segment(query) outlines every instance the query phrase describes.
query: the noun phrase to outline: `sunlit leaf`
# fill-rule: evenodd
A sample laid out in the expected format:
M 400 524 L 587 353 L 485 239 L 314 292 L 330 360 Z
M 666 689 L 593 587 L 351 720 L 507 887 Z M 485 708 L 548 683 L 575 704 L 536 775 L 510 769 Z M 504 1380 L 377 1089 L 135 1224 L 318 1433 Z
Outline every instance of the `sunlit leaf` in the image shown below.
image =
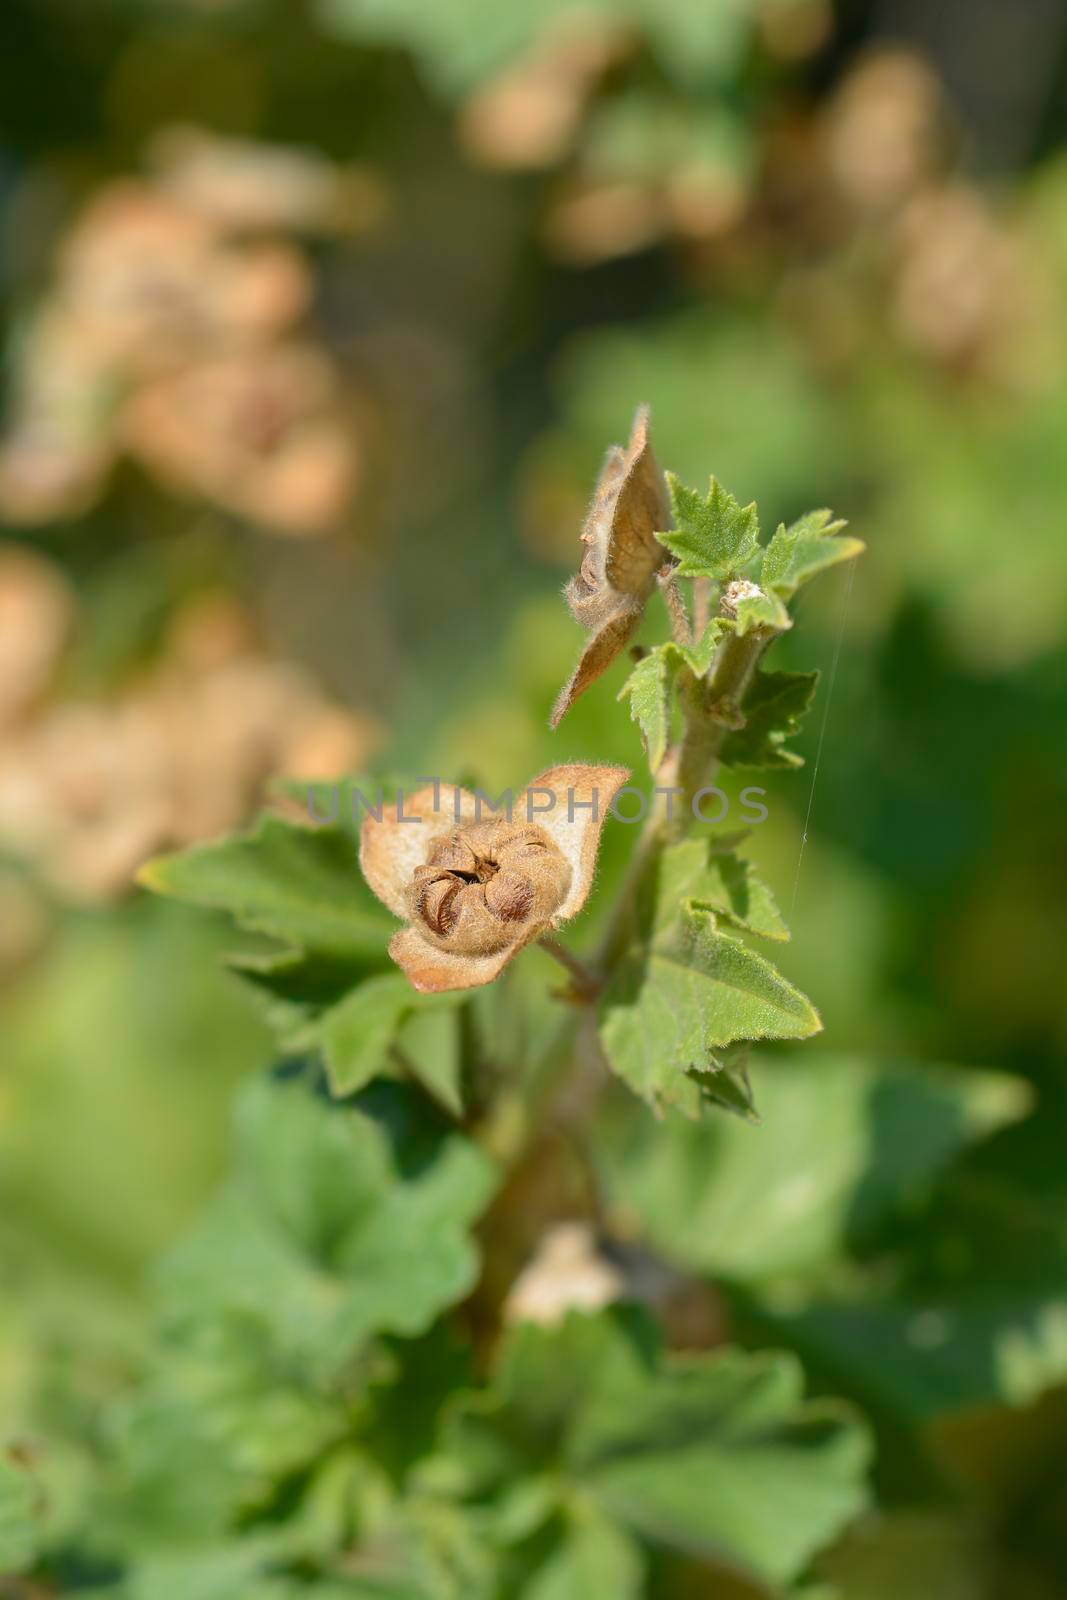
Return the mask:
M 822 510 L 809 513 L 787 527 L 780 524 L 764 553 L 760 585 L 783 599 L 788 599 L 802 586 L 830 566 L 852 559 L 863 551 L 865 545 L 858 539 L 837 537 L 845 522 L 833 519 L 829 511 Z
M 743 507 L 713 477 L 706 498 L 686 487 L 673 474 L 667 473 L 675 525 L 673 529 L 658 534 L 661 543 L 678 558 L 678 573 L 682 576 L 705 576 L 721 581 L 737 575 L 759 549 L 759 522 L 755 503 Z

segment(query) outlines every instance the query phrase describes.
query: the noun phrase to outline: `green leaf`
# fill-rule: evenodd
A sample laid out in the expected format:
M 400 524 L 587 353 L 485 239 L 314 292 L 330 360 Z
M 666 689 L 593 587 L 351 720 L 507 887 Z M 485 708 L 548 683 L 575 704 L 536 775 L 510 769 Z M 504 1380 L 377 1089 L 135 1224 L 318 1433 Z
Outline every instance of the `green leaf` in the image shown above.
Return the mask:
M 785 747 L 785 741 L 799 730 L 800 720 L 811 704 L 818 681 L 818 673 L 767 672 L 758 670 L 745 696 L 742 709 L 746 720 L 744 728 L 727 734 L 720 750 L 720 759 L 725 766 L 757 770 L 797 767 L 803 764 L 802 758 Z
M 709 1058 L 714 1051 L 739 1040 L 805 1038 L 819 1031 L 822 1023 L 809 1001 L 762 957 L 717 927 L 714 914 L 693 906 L 656 936 L 650 948 L 633 948 L 620 964 L 601 1005 L 600 1037 L 610 1065 L 633 1090 L 656 1107 L 673 1104 L 688 1115 L 698 1115 L 701 1102 L 700 1081 L 690 1076 L 714 1068 Z
M 728 1052 L 724 1058 L 711 1058 L 707 1070 L 698 1080 L 702 1105 L 713 1106 L 739 1117 L 747 1123 L 758 1124 L 761 1120 L 757 1112 L 748 1070 L 747 1047 L 738 1052 Z
M 842 520 L 833 520 L 830 511 L 820 510 L 809 513 L 789 526 L 779 525 L 764 553 L 760 586 L 787 600 L 801 587 L 830 566 L 852 559 L 866 548 L 860 539 L 836 537 L 845 524 Z
M 760 1063 L 761 1128 L 756 1132 L 731 1119 L 709 1118 L 698 1124 L 675 1119 L 657 1127 L 622 1106 L 615 1121 L 603 1128 L 598 1152 L 609 1193 L 615 1203 L 637 1216 L 650 1243 L 669 1259 L 690 1270 L 750 1282 L 814 1271 L 865 1245 L 920 1197 L 963 1147 L 1025 1115 L 1030 1097 L 1021 1081 L 996 1073 L 804 1054 L 798 1058 Z
M 759 524 L 755 502 L 743 507 L 712 477 L 706 498 L 687 488 L 673 474 L 667 473 L 675 528 L 657 534 L 657 538 L 678 560 L 679 576 L 707 576 L 721 582 L 737 575 L 759 550 Z
M 403 1055 L 405 1064 L 432 1098 L 454 1117 L 462 1116 L 464 1109 L 462 1042 L 461 1036 L 464 996 L 459 994 L 426 997 L 404 1017 L 396 1042 Z
M 760 593 L 742 598 L 736 604 L 736 630 L 739 636 L 744 636 L 758 627 L 771 628 L 779 632 L 788 630 L 792 625 L 788 610 L 774 594 Z
M 641 1600 L 645 1593 L 644 1576 L 645 1563 L 639 1544 L 593 1503 L 583 1497 L 567 1508 L 563 1531 L 557 1546 L 530 1583 L 524 1585 L 521 1592 L 522 1600 L 589 1600 L 593 1596 L 604 1596 L 616 1600 Z
M 166 1305 L 255 1314 L 272 1328 L 280 1348 L 328 1373 L 349 1359 L 371 1333 L 388 1331 L 408 1335 L 422 1333 L 440 1310 L 464 1296 L 474 1279 L 478 1261 L 467 1231 L 492 1192 L 493 1169 L 487 1158 L 460 1134 L 444 1133 L 424 1108 L 394 1085 L 381 1084 L 358 1106 L 328 1104 L 298 1082 L 255 1082 L 240 1096 L 236 1116 L 236 1154 L 233 1174 L 201 1225 L 166 1259 L 160 1279 Z
M 0 1456 L 0 1573 L 13 1574 L 27 1570 L 33 1565 L 39 1549 L 40 1533 L 36 1513 L 38 1495 L 33 1481 L 28 1472 L 5 1457 Z
M 653 648 L 636 664 L 618 696 L 619 700 L 629 699 L 631 716 L 639 725 L 651 768 L 655 773 L 664 758 L 671 732 L 671 696 L 675 675 L 682 666 L 698 677 L 704 677 L 709 670 L 721 638 L 735 626 L 732 620 L 716 617 L 709 621 L 699 641 L 694 645 L 679 645 L 670 641 Z
M 651 769 L 654 773 L 663 761 L 670 735 L 671 715 L 671 692 L 675 668 L 667 646 L 660 646 L 650 651 L 634 668 L 618 696 L 618 700 L 629 699 L 631 716 L 639 725 Z
M 721 617 L 713 617 L 708 622 L 699 640 L 692 646 L 668 644 L 665 648 L 676 653 L 681 660 L 697 677 L 705 676 L 713 661 L 718 645 L 724 634 L 733 630 L 734 625 L 731 620 Z
M 757 875 L 751 865 L 729 848 L 729 841 L 712 837 L 690 837 L 666 847 L 657 859 L 651 881 L 645 889 L 652 902 L 650 910 L 654 929 L 664 928 L 677 919 L 684 902 L 693 902 L 698 909 L 713 911 L 739 929 L 776 941 L 788 941 L 789 933 L 770 889 Z
M 342 828 L 299 826 L 267 813 L 248 832 L 151 861 L 139 873 L 141 883 L 160 894 L 228 912 L 241 928 L 269 935 L 287 947 L 351 963 L 385 962 L 385 947 L 395 924 L 366 887 L 359 869 L 353 836 Z
M 402 973 L 392 972 L 366 979 L 320 1017 L 309 1038 L 322 1047 L 331 1092 L 339 1097 L 358 1092 L 382 1070 L 404 1024 L 410 1018 L 450 1012 L 463 1001 L 463 994 L 419 995 Z M 459 1111 L 457 1065 L 447 1068 L 439 1061 L 428 1066 L 427 1088 L 452 1111 Z M 411 1034 L 417 1044 L 416 1054 L 410 1062 L 416 1076 L 423 1078 L 420 1068 L 423 1051 L 432 1051 L 434 1042 Z
M 450 99 L 459 99 L 537 46 L 547 30 L 573 16 L 573 0 L 517 0 L 503 7 L 490 0 L 317 0 L 316 10 L 325 27 L 363 43 L 398 46 L 411 50 L 434 87 Z M 642 32 L 670 75 L 698 86 L 731 76 L 743 59 L 753 24 L 747 6 L 695 8 L 687 0 L 611 0 L 589 8 L 594 22 L 626 25 Z
M 444 1444 L 464 1470 L 466 1493 L 491 1518 L 524 1481 L 551 1485 L 565 1505 L 577 1492 L 612 1522 L 640 1538 L 705 1559 L 725 1559 L 773 1582 L 788 1582 L 862 1508 L 869 1447 L 864 1430 L 848 1411 L 831 1402 L 804 1402 L 801 1370 L 789 1356 L 751 1355 L 731 1350 L 684 1358 L 664 1358 L 646 1320 L 636 1312 L 617 1309 L 594 1318 L 572 1314 L 556 1329 L 521 1323 L 505 1339 L 491 1390 L 458 1406 Z M 589 1593 L 617 1593 L 597 1585 Z
M 364 1087 L 381 1070 L 403 1017 L 415 999 L 411 986 L 401 973 L 386 973 L 364 981 L 337 1004 L 322 1014 L 315 1033 L 322 1047 L 331 1091 L 336 1096 L 348 1095 Z

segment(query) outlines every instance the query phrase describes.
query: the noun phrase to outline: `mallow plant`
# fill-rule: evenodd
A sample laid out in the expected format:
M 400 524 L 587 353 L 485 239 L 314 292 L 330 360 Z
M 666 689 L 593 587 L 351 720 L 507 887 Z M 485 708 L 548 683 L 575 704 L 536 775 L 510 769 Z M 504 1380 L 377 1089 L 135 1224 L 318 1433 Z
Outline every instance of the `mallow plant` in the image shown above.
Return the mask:
M 639 410 L 627 445 L 609 450 L 581 533 L 581 566 L 565 590 L 583 637 L 578 662 L 550 713 L 556 727 L 581 695 L 604 695 L 604 712 L 636 720 L 648 758 L 647 776 L 596 759 L 515 775 L 514 788 L 493 797 L 441 777 L 354 778 L 355 815 L 334 790 L 293 785 L 249 832 L 154 861 L 143 870 L 149 889 L 229 915 L 238 935 L 232 966 L 262 998 L 279 1039 L 276 1068 L 237 1097 L 230 1173 L 210 1207 L 153 1274 L 154 1334 L 138 1381 L 115 1401 L 93 1439 L 82 1511 L 57 1529 L 30 1464 L 6 1459 L 0 1468 L 0 1569 L 75 1572 L 74 1587 L 111 1600 L 634 1600 L 649 1595 L 784 1594 L 809 1586 L 818 1553 L 846 1530 L 865 1503 L 870 1446 L 866 1425 L 845 1402 L 811 1395 L 795 1354 L 732 1341 L 729 1297 L 716 1284 L 718 1262 L 745 1258 L 744 1221 L 759 1244 L 761 1193 L 716 1245 L 708 1183 L 739 1163 L 763 1175 L 771 1202 L 780 1106 L 756 1126 L 762 1064 L 749 1073 L 751 1047 L 763 1041 L 802 1040 L 821 1030 L 814 1004 L 780 973 L 765 951 L 789 937 L 772 890 L 745 855 L 746 835 L 715 820 L 720 768 L 755 774 L 800 764 L 789 743 L 812 699 L 817 677 L 773 665 L 802 587 L 862 547 L 824 510 L 762 534 L 755 505 L 740 505 L 716 479 L 697 491 L 661 471 Z M 597 940 L 582 937 L 583 918 L 598 898 L 597 848 L 616 829 L 629 859 L 608 904 L 597 906 Z M 601 675 L 625 651 L 633 664 L 614 714 Z M 647 607 L 662 618 L 664 638 L 633 645 Z

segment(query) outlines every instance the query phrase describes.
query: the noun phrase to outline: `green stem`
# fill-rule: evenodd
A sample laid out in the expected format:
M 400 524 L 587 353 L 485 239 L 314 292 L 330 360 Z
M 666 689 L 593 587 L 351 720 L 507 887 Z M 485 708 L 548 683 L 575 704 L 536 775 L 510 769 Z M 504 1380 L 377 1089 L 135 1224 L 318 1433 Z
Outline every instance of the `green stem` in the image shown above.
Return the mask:
M 596 975 L 585 962 L 568 950 L 561 942 L 551 935 L 543 935 L 538 941 L 539 946 L 563 967 L 573 981 L 573 989 L 566 997 L 581 1002 L 589 1002 L 596 998 L 600 985 Z
M 677 761 L 677 785 L 680 793 L 674 819 L 674 832 L 683 832 L 691 821 L 694 796 L 710 781 L 721 746 L 728 733 L 744 726 L 742 702 L 760 659 L 779 630 L 763 626 L 740 636 L 730 631 L 722 638 L 706 679 L 698 679 L 688 673 L 683 680 L 680 698 L 685 724 Z

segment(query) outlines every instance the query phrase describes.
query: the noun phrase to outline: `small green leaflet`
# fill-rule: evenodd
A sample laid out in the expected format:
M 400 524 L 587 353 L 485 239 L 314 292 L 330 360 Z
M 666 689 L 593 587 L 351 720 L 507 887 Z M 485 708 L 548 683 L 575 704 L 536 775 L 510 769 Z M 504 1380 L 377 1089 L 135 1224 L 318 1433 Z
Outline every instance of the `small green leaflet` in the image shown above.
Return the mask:
M 761 575 L 761 586 L 784 600 L 788 599 L 802 586 L 830 566 L 852 559 L 866 548 L 860 539 L 836 537 L 846 523 L 833 519 L 829 510 L 818 510 L 807 514 L 789 526 L 779 525 L 764 554 Z
M 694 645 L 676 645 L 672 643 L 665 646 L 667 650 L 674 651 L 683 663 L 698 677 L 703 677 L 709 671 L 719 643 L 724 635 L 732 630 L 734 625 L 730 620 L 723 617 L 713 617 L 707 624 L 699 641 Z
M 730 620 L 719 617 L 709 621 L 699 641 L 694 645 L 679 645 L 671 641 L 654 647 L 636 665 L 618 695 L 619 700 L 629 699 L 631 718 L 638 723 L 653 772 L 657 770 L 665 755 L 670 736 L 671 718 L 671 693 L 677 671 L 684 666 L 697 677 L 703 677 L 709 671 L 719 640 L 735 626 Z
M 739 575 L 759 551 L 759 523 L 755 502 L 743 507 L 712 476 L 708 494 L 705 498 L 684 486 L 672 473 L 666 473 L 675 527 L 669 531 L 657 532 L 657 538 L 679 561 L 679 576 L 706 576 L 722 582 Z
M 744 728 L 726 735 L 720 750 L 720 759 L 724 766 L 758 770 L 803 766 L 803 759 L 785 746 L 785 741 L 799 730 L 800 720 L 811 704 L 818 681 L 818 673 L 766 672 L 759 669 L 746 694 L 743 709 L 746 720 Z
M 665 757 L 670 734 L 671 710 L 670 700 L 675 668 L 665 646 L 659 646 L 648 653 L 634 668 L 618 696 L 620 700 L 629 698 L 631 718 L 638 723 L 648 756 L 650 767 L 654 774 Z
M 381 1071 L 405 1020 L 413 1014 L 447 1011 L 463 1001 L 463 993 L 426 996 L 417 993 L 402 973 L 391 972 L 369 977 L 321 1015 L 314 1029 L 313 1038 L 322 1048 L 332 1093 L 341 1097 L 358 1091 Z
M 489 1198 L 495 1169 L 481 1151 L 458 1133 L 446 1132 L 415 1097 L 394 1084 L 380 1083 L 360 1105 L 332 1105 L 314 1095 L 303 1081 L 255 1081 L 239 1097 L 236 1115 L 236 1161 L 230 1179 L 198 1228 L 169 1255 L 160 1277 L 166 1303 L 176 1309 L 198 1305 L 206 1311 L 255 1315 L 271 1326 L 278 1348 L 321 1374 L 337 1371 L 372 1333 L 419 1334 L 445 1306 L 463 1297 L 476 1277 L 477 1256 L 467 1231 Z
M 690 904 L 646 947 L 635 946 L 621 964 L 602 1002 L 600 1036 L 609 1064 L 628 1085 L 656 1108 L 672 1104 L 688 1116 L 699 1115 L 702 1099 L 699 1075 L 718 1066 L 708 1059 L 719 1049 L 742 1040 L 804 1038 L 820 1031 L 821 1022 L 812 1004 L 767 961 L 733 936 L 720 931 L 713 913 Z
M 649 1319 L 634 1308 L 618 1308 L 597 1316 L 570 1315 L 556 1329 L 521 1323 L 505 1339 L 492 1389 L 458 1406 L 445 1434 L 445 1449 L 465 1470 L 467 1496 L 506 1540 L 510 1513 L 521 1485 L 542 1486 L 566 1506 L 578 1497 L 600 1521 L 598 1582 L 582 1592 L 599 1596 L 633 1593 L 607 1586 L 607 1578 L 630 1567 L 619 1540 L 605 1541 L 605 1526 L 694 1557 L 725 1561 L 771 1583 L 787 1583 L 863 1508 L 870 1446 L 865 1430 L 849 1409 L 829 1401 L 805 1402 L 801 1369 L 791 1357 L 725 1350 L 688 1357 L 665 1357 Z M 553 1507 L 543 1492 L 534 1498 L 542 1523 Z M 545 1592 L 570 1599 L 579 1592 L 571 1586 Z M 533 1532 L 525 1518 L 520 1535 Z
M 776 941 L 788 940 L 789 933 L 770 889 L 758 876 L 749 863 L 713 837 L 689 837 L 665 848 L 655 864 L 653 927 L 658 931 L 677 919 L 682 902 L 691 902 L 701 909 L 713 911 L 739 929 Z
M 28 1472 L 5 1457 L 0 1456 L 0 1573 L 14 1574 L 28 1569 L 36 1559 L 39 1537 L 36 1515 L 38 1491 Z
M 748 1124 L 760 1124 L 761 1118 L 757 1111 L 748 1070 L 747 1047 L 743 1046 L 730 1051 L 722 1058 L 714 1057 L 709 1059 L 707 1070 L 694 1079 L 698 1084 L 703 1105 L 716 1107 L 740 1118 Z
M 315 8 L 324 28 L 365 44 L 398 46 L 410 51 L 433 88 L 449 100 L 461 100 L 488 79 L 529 55 L 554 27 L 574 17 L 574 0 L 517 0 L 502 6 L 495 0 L 317 0 Z M 643 36 L 670 76 L 700 86 L 731 83 L 743 60 L 754 22 L 748 6 L 694 7 L 690 0 L 596 0 L 585 8 L 594 26 L 622 26 Z

